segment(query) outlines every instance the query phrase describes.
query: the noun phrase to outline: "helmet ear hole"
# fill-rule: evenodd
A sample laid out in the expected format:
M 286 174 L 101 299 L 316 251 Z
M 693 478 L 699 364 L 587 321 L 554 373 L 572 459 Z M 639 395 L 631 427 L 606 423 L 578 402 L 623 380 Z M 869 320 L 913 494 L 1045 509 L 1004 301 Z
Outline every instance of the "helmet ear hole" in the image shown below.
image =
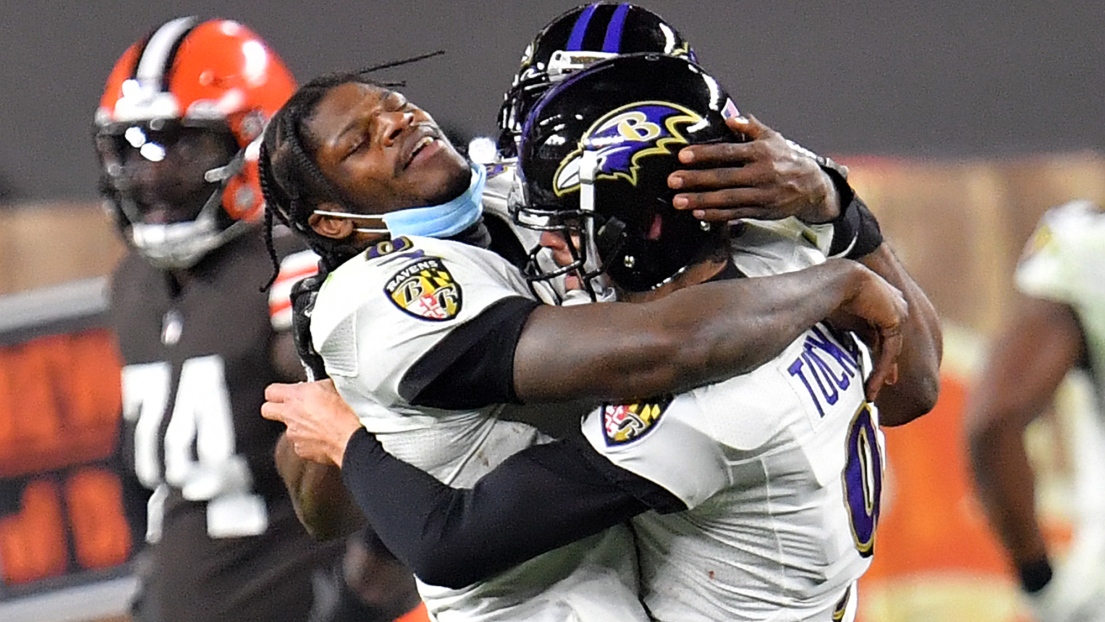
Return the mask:
M 626 228 L 626 223 L 616 217 L 610 217 L 605 220 L 604 224 L 597 229 L 595 236 L 596 246 L 602 256 L 609 256 L 616 252 L 617 247 L 621 244 Z

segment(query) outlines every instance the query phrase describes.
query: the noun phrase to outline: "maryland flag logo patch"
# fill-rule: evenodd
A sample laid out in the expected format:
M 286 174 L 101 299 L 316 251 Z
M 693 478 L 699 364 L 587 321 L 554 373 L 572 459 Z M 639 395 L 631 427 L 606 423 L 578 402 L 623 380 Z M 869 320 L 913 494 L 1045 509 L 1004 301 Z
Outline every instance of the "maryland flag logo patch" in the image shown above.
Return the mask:
M 393 303 L 402 311 L 419 319 L 431 321 L 445 321 L 456 317 L 460 313 L 462 302 L 462 293 L 460 287 L 439 257 L 425 257 L 404 267 L 389 279 L 385 286 L 385 292 Z
M 645 400 L 632 404 L 612 405 L 608 404 L 603 406 L 603 418 L 604 436 L 607 446 L 613 446 L 627 444 L 640 438 L 656 426 L 661 417 L 673 400 L 673 396 L 668 395 L 662 397 Z

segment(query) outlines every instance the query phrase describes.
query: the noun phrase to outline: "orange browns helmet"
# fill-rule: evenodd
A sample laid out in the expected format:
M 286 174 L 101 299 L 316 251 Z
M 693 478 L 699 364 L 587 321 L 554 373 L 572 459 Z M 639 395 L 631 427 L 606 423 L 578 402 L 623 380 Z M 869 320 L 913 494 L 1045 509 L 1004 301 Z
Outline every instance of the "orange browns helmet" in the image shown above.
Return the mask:
M 171 267 L 190 266 L 263 214 L 263 198 L 260 190 L 257 163 L 259 147 L 265 124 L 293 93 L 297 85 L 285 64 L 257 34 L 238 22 L 222 19 L 201 20 L 195 17 L 181 17 L 164 23 L 145 38 L 129 47 L 112 69 L 95 116 L 96 144 L 102 167 L 101 189 L 128 241 L 156 264 Z M 208 131 L 231 136 L 238 150 L 228 161 L 202 174 L 211 191 L 193 220 L 168 227 L 143 225 L 142 206 L 128 197 L 121 151 L 138 146 L 142 136 L 169 135 L 164 144 L 171 145 L 173 131 Z

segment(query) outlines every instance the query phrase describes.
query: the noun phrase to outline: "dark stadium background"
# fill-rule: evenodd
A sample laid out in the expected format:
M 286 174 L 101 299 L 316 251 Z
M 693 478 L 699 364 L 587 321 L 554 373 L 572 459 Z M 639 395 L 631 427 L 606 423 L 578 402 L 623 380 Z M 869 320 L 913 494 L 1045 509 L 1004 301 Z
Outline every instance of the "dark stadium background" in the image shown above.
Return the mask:
M 1048 3 L 1029 0 L 866 0 L 645 0 L 642 4 L 666 17 L 695 45 L 702 62 L 730 88 L 738 104 L 785 133 L 818 150 L 840 154 L 983 155 L 1105 147 L 1105 9 L 1095 0 Z M 369 0 L 340 2 L 291 0 L 114 0 L 107 2 L 6 0 L 0 4 L 0 172 L 28 198 L 93 198 L 96 174 L 88 133 L 91 117 L 111 64 L 143 31 L 180 14 L 237 18 L 252 26 L 276 48 L 300 78 L 444 48 L 448 56 L 392 72 L 409 80 L 408 94 L 450 126 L 483 133 L 494 129 L 494 113 L 525 45 L 543 23 L 578 2 L 571 0 Z

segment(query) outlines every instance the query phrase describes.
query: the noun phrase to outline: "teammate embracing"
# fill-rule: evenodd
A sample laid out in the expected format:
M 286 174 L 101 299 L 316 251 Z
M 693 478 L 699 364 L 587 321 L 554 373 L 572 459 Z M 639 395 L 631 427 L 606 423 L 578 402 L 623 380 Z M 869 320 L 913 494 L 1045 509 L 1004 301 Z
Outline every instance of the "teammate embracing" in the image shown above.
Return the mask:
M 423 579 L 422 593 L 434 615 L 444 619 L 602 618 L 614 611 L 623 620 L 634 614 L 635 578 L 620 563 L 633 550 L 625 548 L 623 521 L 652 507 L 667 511 L 700 507 L 674 519 L 693 522 L 732 508 L 733 496 L 758 491 L 758 510 L 772 502 L 788 505 L 800 525 L 789 535 L 762 529 L 747 555 L 772 556 L 784 540 L 791 556 L 832 556 L 802 576 L 760 577 L 756 594 L 785 590 L 779 601 L 766 602 L 764 608 L 797 604 L 810 614 L 853 611 L 850 584 L 865 566 L 877 515 L 879 477 L 882 476 L 875 409 L 864 398 L 880 389 L 886 368 L 864 381 L 871 361 L 853 338 L 817 322 L 831 314 L 831 307 L 807 316 L 802 324 L 778 316 L 780 295 L 802 308 L 828 292 L 819 278 L 791 290 L 787 280 L 857 264 L 849 260 L 828 260 L 770 227 L 748 227 L 748 252 L 730 260 L 727 227 L 705 227 L 688 213 L 665 207 L 666 175 L 637 169 L 657 162 L 672 168 L 671 146 L 733 136 L 721 117 L 725 98 L 710 95 L 721 91 L 695 65 L 667 56 L 625 57 L 596 65 L 567 80 L 536 111 L 529 128 L 568 128 L 533 148 L 541 157 L 527 170 L 526 149 L 521 153 L 529 192 L 519 219 L 572 234 L 553 253 L 575 261 L 568 273 L 600 298 L 608 290 L 604 278 L 628 292 L 637 302 L 551 308 L 533 303 L 528 288 L 505 261 L 457 239 L 480 240 L 479 213 L 469 206 L 482 181 L 479 170 L 468 170 L 423 111 L 398 94 L 352 77 L 337 77 L 302 89 L 270 128 L 262 168 L 272 173 L 264 185 L 278 216 L 298 229 L 338 265 L 319 291 L 310 319 L 312 341 L 336 387 L 357 414 L 328 429 L 336 420 L 289 414 L 280 403 L 289 398 L 271 386 L 264 414 L 286 422 L 300 454 L 342 466 L 346 482 L 389 547 Z M 582 128 L 617 130 L 613 115 L 607 128 L 598 113 L 620 112 L 580 97 L 589 85 L 612 98 L 656 90 L 630 78 L 661 73 L 678 124 L 650 133 L 643 145 L 625 144 L 625 170 L 587 150 L 569 157 Z M 896 349 L 901 327 L 922 354 L 902 358 L 899 384 L 882 389 L 898 408 L 898 424 L 931 409 L 940 338 L 923 312 L 872 342 Z M 550 442 L 530 428 L 499 419 L 503 404 L 593 398 L 611 403 L 584 422 L 593 446 L 621 449 L 586 458 L 593 451 L 566 442 Z M 653 590 L 664 583 L 665 562 L 641 548 L 647 607 L 675 620 L 695 613 Z M 706 548 L 701 534 L 740 538 L 741 522 L 721 518 L 717 530 L 679 539 L 677 532 L 687 528 L 658 516 L 651 528 L 689 552 Z M 882 249 L 876 228 L 853 227 L 863 216 L 849 214 L 837 224 L 859 254 Z M 762 568 L 738 562 L 714 567 L 714 589 L 724 591 L 762 573 Z M 403 504 L 448 499 L 449 486 L 474 487 L 440 514 L 424 512 L 424 506 L 395 515 Z M 731 357 L 741 348 L 759 364 L 753 373 L 680 395 L 741 370 Z M 689 452 L 649 451 L 658 465 L 646 465 L 635 450 L 653 442 L 698 448 Z M 792 491 L 762 496 L 768 468 L 796 484 Z M 355 255 L 350 252 L 384 231 L 392 237 Z M 732 600 L 702 615 L 732 614 Z M 719 317 L 748 323 L 717 331 Z M 724 405 L 743 394 L 748 413 Z M 542 114 L 572 110 L 543 125 Z M 719 410 L 703 409 L 705 391 Z M 762 388 L 776 387 L 765 407 Z M 737 599 L 740 611 L 755 598 Z

